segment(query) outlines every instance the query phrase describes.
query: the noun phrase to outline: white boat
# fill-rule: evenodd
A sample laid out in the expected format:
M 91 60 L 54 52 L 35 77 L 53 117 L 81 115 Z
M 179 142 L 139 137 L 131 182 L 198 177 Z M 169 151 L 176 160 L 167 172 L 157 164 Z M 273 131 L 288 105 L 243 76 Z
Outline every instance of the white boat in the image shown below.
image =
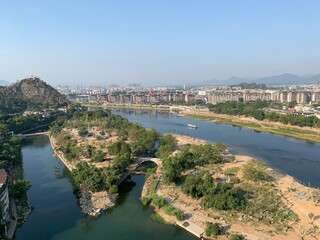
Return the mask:
M 197 126 L 192 124 L 191 124 L 186 125 L 190 128 L 196 128 L 194 129 L 199 128 Z

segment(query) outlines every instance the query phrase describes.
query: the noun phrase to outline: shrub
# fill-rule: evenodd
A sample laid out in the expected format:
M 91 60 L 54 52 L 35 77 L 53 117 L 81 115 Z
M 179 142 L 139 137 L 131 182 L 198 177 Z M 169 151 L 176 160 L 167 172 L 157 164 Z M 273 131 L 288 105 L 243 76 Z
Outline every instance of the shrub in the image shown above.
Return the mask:
M 262 181 L 267 181 L 271 180 L 271 178 L 266 172 L 266 165 L 262 163 L 255 160 L 250 160 L 243 168 L 243 177 L 248 180 L 255 181 L 253 182 Z
M 165 198 L 162 197 L 154 193 L 154 194 L 151 195 L 151 197 L 152 201 L 151 201 L 153 205 L 159 208 L 161 208 L 165 206 L 166 205 L 166 201 Z
M 180 220 L 180 221 L 184 219 L 184 215 L 183 211 L 182 211 L 179 209 L 171 205 L 167 205 L 163 207 L 164 212 L 168 215 L 173 216 L 174 216 L 178 219 L 176 220 Z
M 205 234 L 208 236 L 213 236 L 222 235 L 223 233 L 223 231 L 220 225 L 217 223 L 206 222 L 205 225 Z
M 230 234 L 229 240 L 245 240 L 245 237 L 243 235 L 239 234 L 232 234 L 231 236 Z

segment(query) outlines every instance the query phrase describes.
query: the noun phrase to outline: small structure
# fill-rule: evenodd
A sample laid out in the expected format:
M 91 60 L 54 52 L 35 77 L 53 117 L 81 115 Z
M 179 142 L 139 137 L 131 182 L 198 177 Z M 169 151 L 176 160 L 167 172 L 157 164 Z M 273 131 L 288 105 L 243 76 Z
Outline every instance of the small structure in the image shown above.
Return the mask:
M 184 221 L 177 221 L 176 224 L 182 228 L 186 230 L 199 238 L 202 238 L 204 234 L 204 229 L 199 226 L 191 221 L 186 220 Z
M 9 217 L 9 203 L 8 184 L 8 176 L 5 170 L 4 169 L 0 169 L 0 203 L 2 207 L 2 217 L 1 222 L 4 223 L 8 221 Z

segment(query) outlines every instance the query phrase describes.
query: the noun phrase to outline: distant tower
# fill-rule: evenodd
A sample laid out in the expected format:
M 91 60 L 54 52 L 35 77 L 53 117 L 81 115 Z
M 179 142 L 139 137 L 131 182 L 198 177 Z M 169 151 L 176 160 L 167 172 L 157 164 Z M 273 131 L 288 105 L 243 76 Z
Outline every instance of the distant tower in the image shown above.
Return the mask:
M 184 84 L 183 87 L 184 90 L 186 90 L 186 84 Z

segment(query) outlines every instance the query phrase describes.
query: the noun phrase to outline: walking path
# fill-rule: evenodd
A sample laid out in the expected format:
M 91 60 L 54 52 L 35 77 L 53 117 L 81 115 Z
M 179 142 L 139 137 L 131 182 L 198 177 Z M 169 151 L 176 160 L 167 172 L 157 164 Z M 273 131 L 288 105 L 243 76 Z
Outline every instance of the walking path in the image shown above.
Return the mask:
M 17 212 L 16 205 L 14 200 L 10 200 L 11 215 L 13 219 L 11 220 L 9 228 L 7 232 L 7 237 L 10 239 L 12 239 L 15 233 L 17 224 Z

